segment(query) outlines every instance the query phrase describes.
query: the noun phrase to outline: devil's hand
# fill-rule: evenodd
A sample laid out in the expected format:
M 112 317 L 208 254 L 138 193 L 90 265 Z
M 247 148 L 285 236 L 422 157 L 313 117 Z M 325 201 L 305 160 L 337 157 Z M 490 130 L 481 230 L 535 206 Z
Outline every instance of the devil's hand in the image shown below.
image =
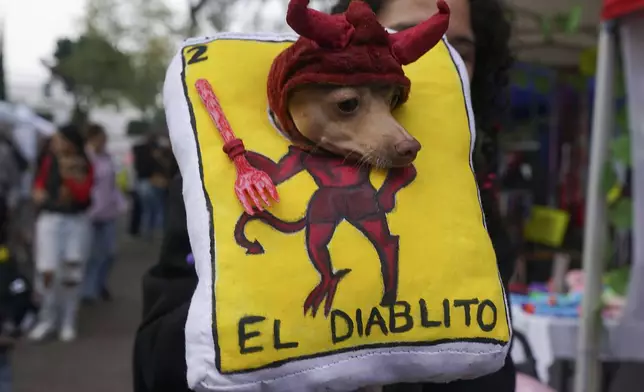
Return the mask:
M 384 182 L 377 195 L 377 199 L 380 207 L 384 212 L 388 213 L 392 211 L 395 207 L 396 200 L 395 200 L 397 192 L 411 183 L 415 178 L 417 173 L 414 166 L 410 165 L 402 168 L 396 168 L 390 169 Z
M 246 151 L 245 154 L 246 158 L 251 165 L 252 166 L 260 170 L 264 170 L 264 171 L 273 169 L 273 167 L 277 164 L 265 156 L 261 154 L 257 153 L 253 151 Z
M 301 150 L 289 146 L 289 151 L 276 163 L 269 158 L 261 154 L 251 151 L 247 151 L 245 154 L 246 158 L 251 166 L 268 174 L 276 186 L 292 177 L 304 169 L 301 162 Z
M 387 213 L 391 212 L 394 208 L 395 204 L 395 195 L 389 192 L 384 192 L 380 191 L 382 192 L 378 192 L 377 197 L 378 203 L 380 207 L 380 209 Z

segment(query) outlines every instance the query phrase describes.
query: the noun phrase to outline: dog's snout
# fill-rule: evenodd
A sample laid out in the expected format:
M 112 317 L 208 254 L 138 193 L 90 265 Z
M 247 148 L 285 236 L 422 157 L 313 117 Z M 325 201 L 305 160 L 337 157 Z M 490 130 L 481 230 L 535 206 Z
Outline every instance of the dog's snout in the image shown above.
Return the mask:
M 399 142 L 394 146 L 395 150 L 401 157 L 410 158 L 412 159 L 416 157 L 421 148 L 421 144 L 415 139 L 406 140 Z

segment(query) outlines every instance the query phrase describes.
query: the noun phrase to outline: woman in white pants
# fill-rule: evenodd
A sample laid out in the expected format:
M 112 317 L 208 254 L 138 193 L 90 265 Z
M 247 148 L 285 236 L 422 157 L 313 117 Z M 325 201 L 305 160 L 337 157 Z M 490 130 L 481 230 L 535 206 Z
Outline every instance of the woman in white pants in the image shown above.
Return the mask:
M 41 293 L 42 297 L 39 321 L 28 337 L 33 340 L 42 340 L 58 328 L 61 341 L 73 341 L 76 336 L 76 322 L 80 292 L 88 250 L 89 221 L 86 213 L 90 205 L 90 197 L 93 180 L 93 169 L 84 152 L 84 141 L 80 131 L 76 126 L 68 125 L 60 129 L 54 138 L 51 150 L 43 160 L 36 177 L 34 188 L 34 200 L 40 209 L 36 224 L 35 259 L 37 279 L 41 284 Z

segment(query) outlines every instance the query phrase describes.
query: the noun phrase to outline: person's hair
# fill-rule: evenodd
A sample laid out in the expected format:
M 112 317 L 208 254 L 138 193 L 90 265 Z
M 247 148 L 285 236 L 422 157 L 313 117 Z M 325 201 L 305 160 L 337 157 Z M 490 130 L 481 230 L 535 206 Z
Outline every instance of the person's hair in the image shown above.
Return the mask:
M 88 125 L 85 131 L 85 135 L 87 140 L 90 140 L 94 138 L 94 137 L 106 135 L 106 133 L 104 129 L 101 125 L 93 123 Z
M 503 120 L 508 107 L 507 90 L 509 78 L 509 72 L 513 59 L 509 45 L 511 26 L 506 14 L 506 9 L 502 0 L 468 0 L 470 5 L 471 22 L 476 41 L 476 48 L 475 67 L 471 85 L 471 94 L 472 104 L 479 136 L 479 150 L 488 165 L 493 165 L 496 160 L 496 132 L 497 128 Z M 363 0 L 378 15 L 387 0 Z M 337 4 L 330 11 L 335 14 L 345 12 L 352 0 L 339 0 Z
M 85 147 L 86 139 L 82 128 L 72 123 L 59 127 L 58 134 L 64 138 L 72 144 L 77 154 L 87 161 L 88 159 L 85 152 Z

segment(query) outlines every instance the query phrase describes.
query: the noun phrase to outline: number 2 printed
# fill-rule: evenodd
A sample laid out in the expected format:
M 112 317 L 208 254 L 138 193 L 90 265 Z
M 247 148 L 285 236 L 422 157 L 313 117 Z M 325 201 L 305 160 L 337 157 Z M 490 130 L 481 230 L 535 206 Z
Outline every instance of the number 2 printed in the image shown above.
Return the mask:
M 207 50 L 207 46 L 205 45 L 198 45 L 188 49 L 186 53 L 192 53 L 187 63 L 189 65 L 195 64 L 200 62 L 205 61 L 209 58 L 206 54 Z

